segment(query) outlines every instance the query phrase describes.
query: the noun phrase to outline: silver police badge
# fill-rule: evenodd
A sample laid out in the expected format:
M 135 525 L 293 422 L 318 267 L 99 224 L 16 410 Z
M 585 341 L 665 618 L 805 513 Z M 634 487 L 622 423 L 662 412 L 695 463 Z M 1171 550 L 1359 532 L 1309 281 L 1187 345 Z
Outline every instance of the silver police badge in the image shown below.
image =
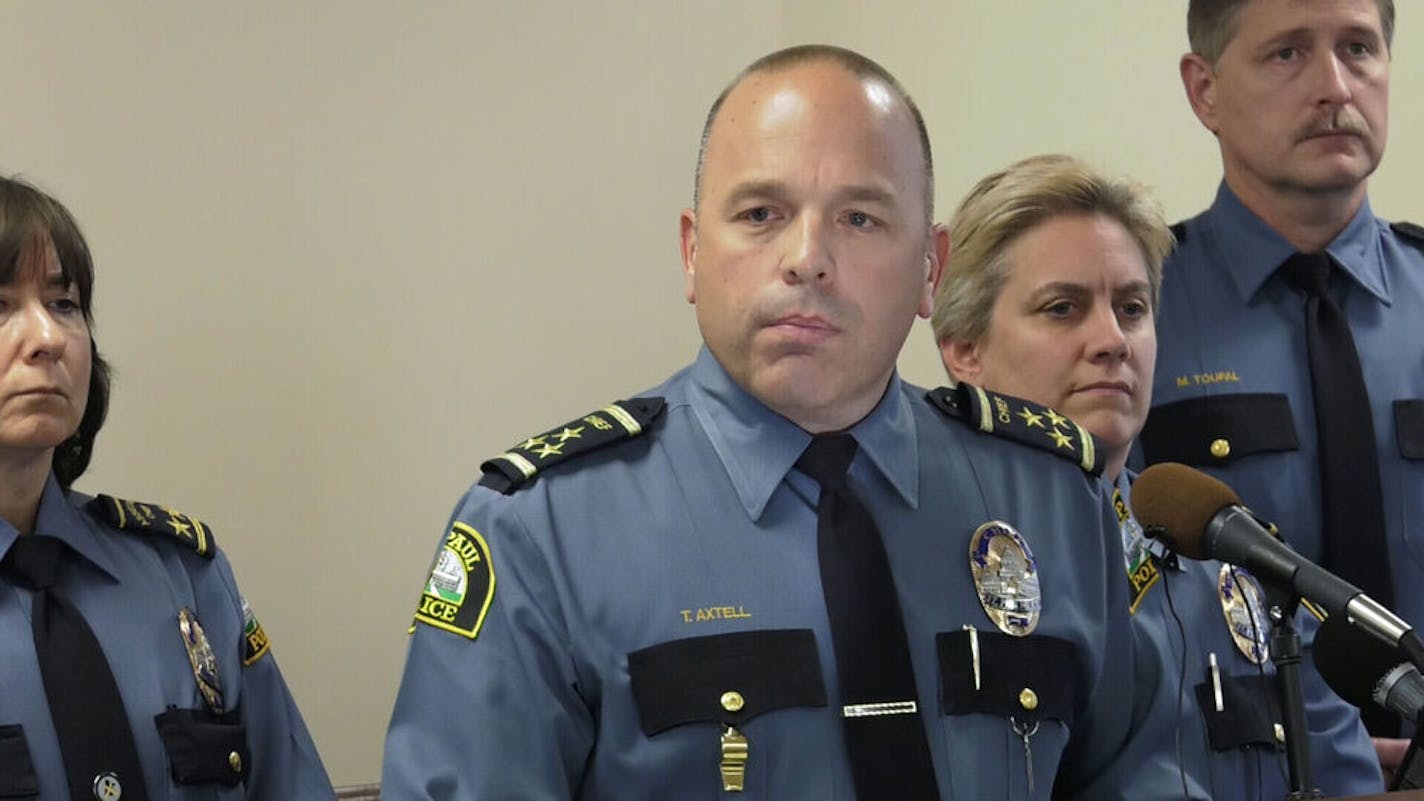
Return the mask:
M 979 599 L 987 615 L 999 630 L 1012 636 L 1026 636 L 1034 631 L 1039 621 L 1042 604 L 1036 561 L 1026 541 L 1013 527 L 1002 521 L 994 520 L 981 525 L 972 535 L 969 550 L 970 564 Z
M 220 687 L 217 670 L 217 660 L 201 626 L 192 611 L 186 607 L 181 609 L 178 617 L 179 627 L 197 685 L 209 709 L 217 715 L 223 712 L 223 697 Z
M 1264 664 L 1269 657 L 1268 642 L 1270 624 L 1266 616 L 1264 604 L 1264 592 L 1256 579 L 1244 569 L 1223 563 L 1218 576 L 1217 587 L 1223 613 L 1231 636 L 1239 651 L 1254 664 Z

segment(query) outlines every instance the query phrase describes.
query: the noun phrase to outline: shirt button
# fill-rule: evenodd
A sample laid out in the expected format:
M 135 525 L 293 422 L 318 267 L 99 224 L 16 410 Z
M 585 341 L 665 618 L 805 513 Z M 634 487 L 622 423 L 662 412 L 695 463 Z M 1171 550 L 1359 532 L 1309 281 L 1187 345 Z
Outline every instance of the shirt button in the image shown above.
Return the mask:
M 1039 701 L 1037 694 L 1030 688 L 1025 688 L 1020 691 L 1018 698 L 1020 705 L 1026 710 L 1032 711 L 1038 707 Z
M 733 691 L 729 691 L 722 694 L 720 700 L 722 708 L 729 712 L 739 712 L 744 706 L 745 702 L 743 697 L 739 692 Z
M 1225 459 L 1230 455 L 1231 449 L 1229 441 L 1224 438 L 1216 438 L 1210 445 L 1210 452 L 1212 456 L 1218 459 Z
M 240 753 L 234 750 L 228 755 L 228 764 L 234 773 L 241 773 L 242 769 L 242 759 Z
M 96 776 L 93 783 L 92 792 L 96 801 L 119 801 L 123 794 L 122 787 L 116 773 L 106 772 Z

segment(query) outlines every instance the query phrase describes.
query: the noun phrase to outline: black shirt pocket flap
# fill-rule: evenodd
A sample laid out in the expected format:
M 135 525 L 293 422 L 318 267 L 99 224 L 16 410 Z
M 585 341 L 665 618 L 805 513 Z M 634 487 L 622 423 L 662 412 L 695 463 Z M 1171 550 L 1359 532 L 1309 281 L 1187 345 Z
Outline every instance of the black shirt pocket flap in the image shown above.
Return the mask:
M 1175 462 L 1196 466 L 1226 464 L 1255 454 L 1296 450 L 1299 446 L 1289 400 L 1285 394 L 1256 393 L 1207 396 L 1172 402 L 1152 408 L 1140 437 L 1146 463 Z
M 1055 719 L 1071 727 L 1075 706 L 1075 683 L 1079 668 L 1075 643 L 1048 635 L 1011 636 L 997 632 L 971 631 L 940 632 L 936 638 L 941 680 L 941 697 L 945 715 L 986 713 L 1029 723 L 1044 719 Z
M 37 796 L 39 791 L 38 780 L 27 745 L 22 726 L 17 724 L 0 726 L 0 798 L 23 798 Z
M 631 685 L 644 733 L 650 736 L 678 725 L 699 722 L 717 722 L 735 726 L 770 710 L 799 706 L 824 706 L 827 702 L 814 633 L 807 628 L 740 632 L 679 639 L 632 652 L 628 656 Z
M 1424 399 L 1408 399 L 1393 401 L 1397 444 L 1402 457 L 1411 460 L 1424 460 Z
M 251 755 L 247 745 L 245 725 L 239 722 L 234 714 L 216 715 L 205 710 L 172 709 L 155 717 L 159 734 L 165 746 L 175 783 L 185 785 L 213 782 L 227 786 L 235 786 L 245 777 L 250 768 Z
M 1196 685 L 1195 692 L 1206 722 L 1209 742 L 1214 750 L 1226 751 L 1253 745 L 1280 748 L 1276 734 L 1276 725 L 1281 719 L 1277 685 L 1274 675 L 1221 676 L 1222 712 L 1216 710 L 1215 693 L 1211 681 Z

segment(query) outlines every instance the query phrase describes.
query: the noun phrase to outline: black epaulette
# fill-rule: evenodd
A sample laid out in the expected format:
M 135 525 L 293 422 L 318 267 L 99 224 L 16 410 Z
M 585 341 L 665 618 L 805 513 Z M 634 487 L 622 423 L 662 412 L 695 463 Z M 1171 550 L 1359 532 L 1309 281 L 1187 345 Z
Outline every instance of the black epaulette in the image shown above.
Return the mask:
M 209 527 L 197 519 L 170 508 L 116 498 L 102 494 L 95 497 L 86 504 L 87 511 L 102 521 L 116 528 L 127 531 L 160 534 L 177 540 L 207 559 L 212 559 L 216 551 L 216 545 Z
M 525 440 L 481 464 L 482 477 L 478 484 L 508 495 L 550 467 L 614 443 L 639 436 L 664 411 L 665 403 L 661 397 L 644 397 L 621 401 L 576 419 L 566 424 Z
M 1170 231 L 1174 238 L 1176 245 L 1180 246 L 1185 241 L 1187 233 L 1186 221 L 1181 221 L 1170 226 Z
M 1410 222 L 1402 221 L 1398 221 L 1391 224 L 1391 229 L 1398 235 L 1404 238 L 1411 240 L 1418 245 L 1424 245 L 1424 226 Z
M 927 399 L 944 413 L 982 432 L 999 435 L 1036 448 L 1042 449 L 1074 462 L 1084 471 L 1095 476 L 1101 475 L 1104 466 L 1102 452 L 1093 436 L 1078 424 L 1050 408 L 1011 396 L 990 392 L 961 381 L 955 388 L 940 387 L 927 393 Z

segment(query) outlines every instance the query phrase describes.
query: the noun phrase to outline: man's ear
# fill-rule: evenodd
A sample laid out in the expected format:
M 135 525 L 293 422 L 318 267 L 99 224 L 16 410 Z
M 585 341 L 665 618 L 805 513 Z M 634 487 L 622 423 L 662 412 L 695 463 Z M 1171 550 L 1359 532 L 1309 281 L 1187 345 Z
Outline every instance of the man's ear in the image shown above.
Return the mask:
M 1179 63 L 1179 71 L 1186 95 L 1195 114 L 1204 127 L 1215 134 L 1218 130 L 1216 96 L 1217 80 L 1214 67 L 1198 54 L 1188 53 L 1183 55 Z
M 692 209 L 684 209 L 680 216 L 680 248 L 685 280 L 685 297 L 688 303 L 695 304 L 694 278 L 695 269 L 697 229 L 696 212 Z
M 932 313 L 934 301 L 950 251 L 950 239 L 947 227 L 942 224 L 936 224 L 932 227 L 929 248 L 925 256 L 927 268 L 926 275 L 926 290 L 918 311 L 920 317 L 929 318 Z
M 964 381 L 973 384 L 978 384 L 983 371 L 983 367 L 978 345 L 966 343 L 960 340 L 945 338 L 938 343 L 942 361 L 949 376 L 956 382 Z

